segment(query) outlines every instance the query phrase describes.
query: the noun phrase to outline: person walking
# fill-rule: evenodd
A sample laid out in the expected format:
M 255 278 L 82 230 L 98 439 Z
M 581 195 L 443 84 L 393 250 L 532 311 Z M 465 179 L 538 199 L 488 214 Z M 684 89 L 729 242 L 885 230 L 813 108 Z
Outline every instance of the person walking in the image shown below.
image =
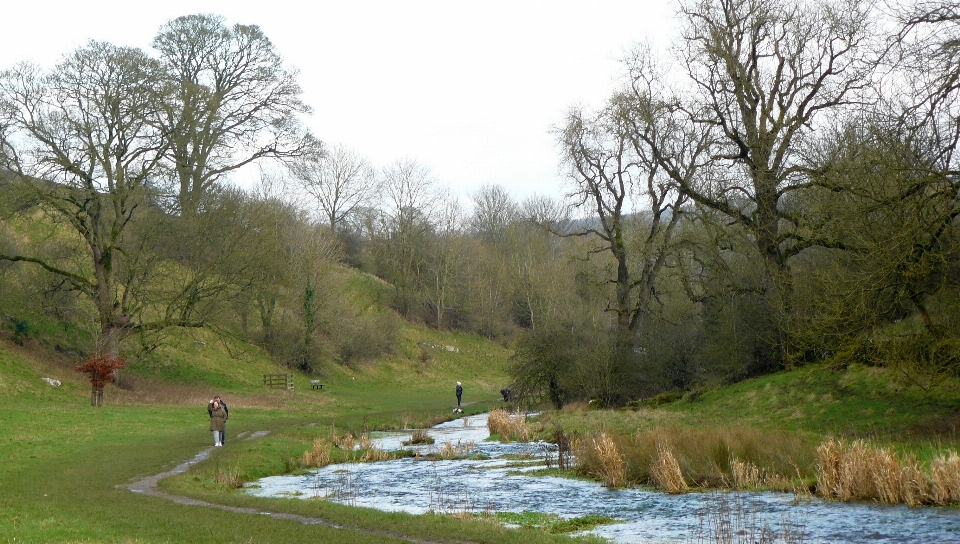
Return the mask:
M 220 401 L 214 399 L 210 411 L 210 429 L 212 432 L 215 443 L 214 447 L 221 447 L 223 444 L 221 440 L 221 437 L 225 430 L 225 424 L 228 417 L 226 411 Z
M 213 405 L 214 401 L 219 402 L 227 416 L 228 419 L 229 415 L 228 405 L 223 401 L 219 395 L 215 395 L 208 403 L 208 413 L 212 419 L 213 415 Z M 220 434 L 220 439 L 219 441 L 221 445 L 225 444 L 225 424 L 223 429 Z
M 460 409 L 463 390 L 461 383 L 460 381 L 456 382 L 456 392 L 458 407 L 458 409 Z

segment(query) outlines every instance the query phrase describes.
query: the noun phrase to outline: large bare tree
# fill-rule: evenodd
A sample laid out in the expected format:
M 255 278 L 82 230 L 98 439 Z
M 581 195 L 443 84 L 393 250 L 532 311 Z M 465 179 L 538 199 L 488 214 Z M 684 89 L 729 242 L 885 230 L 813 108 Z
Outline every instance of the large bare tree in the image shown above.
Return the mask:
M 858 0 L 811 2 L 800 0 L 698 0 L 686 3 L 681 10 L 685 25 L 680 55 L 695 90 L 687 110 L 691 122 L 709 125 L 714 132 L 714 158 L 729 165 L 724 175 L 683 184 L 683 189 L 701 204 L 722 212 L 748 229 L 755 235 L 758 249 L 774 275 L 785 269 L 787 259 L 805 248 L 824 241 L 805 238 L 799 230 L 788 227 L 796 222 L 782 204 L 787 195 L 806 186 L 808 166 L 798 159 L 798 149 L 825 116 L 839 116 L 849 106 L 873 99 L 874 74 L 883 51 L 878 49 L 879 31 L 869 3 Z
M 813 246 L 840 247 L 838 241 L 803 227 L 797 214 L 787 205 L 793 194 L 813 185 L 809 175 L 815 166 L 805 162 L 799 152 L 823 123 L 829 123 L 875 99 L 876 69 L 886 53 L 882 32 L 870 4 L 861 0 L 692 0 L 681 5 L 682 39 L 677 51 L 689 88 L 659 101 L 691 124 L 709 129 L 712 165 L 694 178 L 673 177 L 680 188 L 698 204 L 719 212 L 751 234 L 765 267 L 770 309 L 781 323 L 769 335 L 780 362 L 788 359 L 789 343 L 782 318 L 788 311 L 791 286 L 788 259 Z M 649 72 L 649 56 L 640 54 L 629 63 L 635 94 L 639 97 L 668 93 L 649 93 L 658 84 Z M 665 170 L 672 170 L 665 160 L 671 153 L 657 149 L 657 142 L 647 139 Z
M 163 111 L 163 128 L 169 139 L 167 157 L 173 166 L 179 206 L 184 213 L 196 212 L 202 197 L 222 176 L 263 158 L 287 159 L 315 152 L 319 144 L 300 125 L 297 115 L 311 112 L 301 100 L 296 71 L 286 67 L 272 43 L 257 25 L 226 26 L 222 17 L 210 15 L 189 15 L 174 19 L 162 26 L 152 45 L 158 52 L 170 85 L 175 88 Z
M 26 63 L 4 72 L 0 78 L 0 103 L 2 107 L 2 142 L 6 167 L 18 173 L 20 181 L 33 190 L 46 211 L 70 226 L 85 248 L 86 259 L 78 260 L 16 252 L 0 254 L 1 260 L 31 262 L 60 277 L 70 288 L 88 297 L 96 308 L 102 339 L 101 353 L 116 360 L 120 340 L 129 332 L 138 328 L 193 324 L 168 315 L 152 322 L 136 321 L 141 302 L 139 294 L 150 273 L 134 269 L 145 262 L 137 245 L 143 238 L 131 234 L 137 219 L 147 211 L 150 186 L 156 180 L 166 147 L 162 129 L 158 126 L 157 98 L 164 85 L 158 64 L 138 50 L 93 41 L 65 57 L 52 71 L 46 73 Z

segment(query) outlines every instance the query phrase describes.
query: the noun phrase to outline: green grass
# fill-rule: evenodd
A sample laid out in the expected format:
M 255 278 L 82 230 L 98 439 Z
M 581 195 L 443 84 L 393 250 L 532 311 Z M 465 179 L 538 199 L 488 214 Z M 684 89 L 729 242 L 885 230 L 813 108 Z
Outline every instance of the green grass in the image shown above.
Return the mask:
M 327 369 L 322 392 L 307 387 L 309 377 L 297 374 L 294 392 L 263 389 L 260 375 L 278 370 L 266 357 L 250 347 L 243 352 L 204 336 L 184 335 L 124 371 L 128 390 L 107 386 L 105 407 L 89 407 L 89 384 L 72 369 L 73 361 L 32 341 L 24 348 L 13 345 L 6 333 L 0 336 L 0 458 L 0 542 L 372 542 L 401 542 L 399 535 L 422 540 L 470 542 L 567 542 L 571 539 L 534 528 L 508 529 L 494 521 L 438 515 L 416 516 L 349 507 L 324 501 L 253 498 L 221 481 L 226 472 L 248 482 L 267 475 L 300 470 L 299 459 L 317 435 L 430 425 L 452 417 L 455 380 L 464 382 L 467 415 L 485 411 L 498 402 L 498 389 L 504 381 L 505 349 L 469 335 L 449 335 L 407 327 L 402 341 L 410 352 L 424 339 L 443 345 L 457 345 L 459 352 L 437 351 L 426 366 L 398 354 L 375 364 Z M 205 401 L 214 391 L 223 394 L 230 404 L 227 448 L 216 449 L 209 460 L 198 464 L 182 476 L 164 480 L 162 488 L 213 503 L 312 516 L 347 527 L 342 529 L 186 505 L 130 492 L 122 486 L 164 471 L 210 446 Z M 237 440 L 238 433 L 267 430 L 267 437 L 249 441 Z M 62 380 L 62 387 L 51 387 L 40 379 L 47 376 Z
M 945 381 L 935 388 L 924 390 L 894 370 L 854 365 L 841 371 L 822 365 L 802 368 L 686 395 L 667 404 L 620 410 L 590 410 L 581 405 L 558 412 L 549 412 L 538 420 L 540 432 L 545 436 L 558 426 L 569 432 L 585 433 L 591 430 L 604 429 L 623 434 L 632 434 L 638 430 L 672 426 L 698 428 L 746 426 L 761 429 L 853 438 L 866 438 L 891 443 L 909 443 L 919 446 L 930 443 L 953 447 L 960 445 L 960 381 Z
M 500 523 L 520 527 L 538 528 L 553 534 L 569 533 L 588 530 L 600 525 L 617 523 L 616 519 L 606 516 L 592 515 L 566 519 L 553 514 L 525 511 L 520 513 L 508 512 L 499 512 L 492 514 L 477 514 L 476 517 L 483 519 L 487 517 L 491 517 Z

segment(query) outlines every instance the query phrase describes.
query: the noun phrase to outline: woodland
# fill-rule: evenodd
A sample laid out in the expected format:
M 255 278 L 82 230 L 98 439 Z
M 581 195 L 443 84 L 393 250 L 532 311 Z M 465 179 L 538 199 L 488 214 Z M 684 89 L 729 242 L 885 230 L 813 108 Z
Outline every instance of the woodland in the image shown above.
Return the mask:
M 465 199 L 456 195 L 414 158 L 375 166 L 358 151 L 321 140 L 306 129 L 297 75 L 257 25 L 232 25 L 213 15 L 187 15 L 161 26 L 148 51 L 89 41 L 51 68 L 22 63 L 0 74 L 0 315 L 18 340 L 60 323 L 82 333 L 59 341 L 58 349 L 134 365 L 176 329 L 205 329 L 260 345 L 280 364 L 310 374 L 372 361 L 396 348 L 401 320 L 484 336 L 512 349 L 511 386 L 518 401 L 530 405 L 593 401 L 611 407 L 814 364 L 885 366 L 925 388 L 960 372 L 960 182 L 957 155 L 960 121 L 960 3 L 941 1 L 879 6 L 861 0 L 688 0 L 679 9 L 682 32 L 667 52 L 639 44 L 624 58 L 622 79 L 598 108 L 572 107 L 554 129 L 564 173 L 561 197 L 512 198 L 509 185 L 490 182 Z M 382 306 L 349 294 L 358 272 L 386 286 Z M 261 183 L 247 191 L 230 184 L 230 174 L 255 163 L 263 165 Z

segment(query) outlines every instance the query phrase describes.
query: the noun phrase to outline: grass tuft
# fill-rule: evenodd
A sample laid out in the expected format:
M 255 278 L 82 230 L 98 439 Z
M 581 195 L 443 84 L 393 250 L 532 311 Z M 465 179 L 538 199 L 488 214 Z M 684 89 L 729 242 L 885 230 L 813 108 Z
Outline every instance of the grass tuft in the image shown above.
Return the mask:
M 490 411 L 488 418 L 488 427 L 491 433 L 499 436 L 501 441 L 517 441 L 524 442 L 530 439 L 532 432 L 526 420 L 526 415 L 518 413 L 511 415 L 507 411 L 500 409 Z
M 680 465 L 670 448 L 663 443 L 657 444 L 657 454 L 655 459 L 650 468 L 650 472 L 651 478 L 656 485 L 669 493 L 675 494 L 685 492 L 688 488 L 683 476 Z
M 314 440 L 312 449 L 305 451 L 301 459 L 301 465 L 319 468 L 330 464 L 331 450 L 331 446 L 329 442 L 322 437 L 318 437 Z

